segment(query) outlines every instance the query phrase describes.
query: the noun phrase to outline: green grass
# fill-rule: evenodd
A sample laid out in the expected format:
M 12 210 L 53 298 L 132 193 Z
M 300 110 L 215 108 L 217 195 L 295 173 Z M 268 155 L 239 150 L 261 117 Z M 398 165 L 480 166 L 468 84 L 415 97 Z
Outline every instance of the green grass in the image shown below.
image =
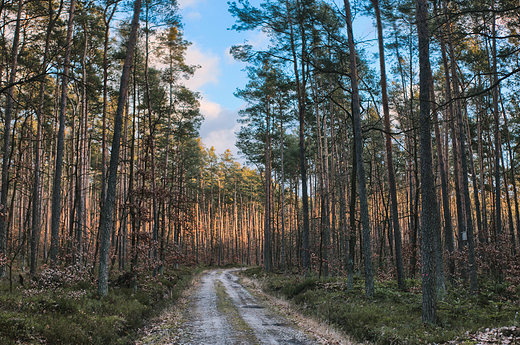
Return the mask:
M 139 280 L 136 293 L 132 288 L 112 285 L 107 296 L 101 300 L 97 295 L 97 286 L 88 279 L 71 280 L 68 284 L 61 279 L 43 279 L 20 286 L 10 292 L 8 282 L 0 282 L 0 344 L 37 344 L 41 343 L 58 344 L 131 344 L 136 337 L 138 328 L 144 326 L 145 322 L 177 299 L 182 291 L 191 284 L 191 280 L 196 271 L 191 268 L 165 270 L 164 274 L 155 278 L 150 276 Z
M 233 302 L 231 298 L 227 293 L 225 288 L 220 280 L 215 282 L 215 287 L 217 299 L 217 307 L 220 312 L 225 315 L 228 322 L 232 325 L 238 339 L 234 339 L 236 343 L 242 343 L 254 345 L 259 344 L 253 331 L 240 315 L 237 305 Z
M 420 344 L 441 343 L 457 339 L 463 343 L 466 331 L 472 332 L 487 328 L 517 325 L 516 313 L 519 309 L 520 301 L 517 293 L 509 291 L 507 283 L 502 284 L 482 283 L 479 296 L 471 296 L 467 290 L 460 285 L 449 288 L 446 300 L 438 302 L 438 325 L 426 325 L 422 323 L 421 316 L 422 295 L 420 293 L 420 280 L 411 280 L 407 282 L 410 289 L 406 292 L 399 291 L 394 281 L 377 282 L 375 286 L 375 296 L 368 300 L 364 296 L 362 277 L 356 277 L 353 291 L 347 291 L 346 278 L 317 279 L 312 277 L 305 279 L 295 275 L 286 276 L 275 274 L 265 275 L 258 267 L 243 272 L 248 276 L 260 279 L 264 292 L 288 299 L 306 315 L 315 317 L 333 325 L 358 341 L 368 341 L 378 344 Z

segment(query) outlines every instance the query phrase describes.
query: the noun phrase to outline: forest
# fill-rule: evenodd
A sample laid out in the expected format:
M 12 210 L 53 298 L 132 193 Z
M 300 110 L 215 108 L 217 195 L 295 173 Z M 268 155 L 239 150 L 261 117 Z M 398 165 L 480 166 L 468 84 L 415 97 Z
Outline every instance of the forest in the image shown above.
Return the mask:
M 357 278 L 363 277 L 364 298 L 373 298 L 377 281 L 396 281 L 396 290 L 407 291 L 413 286 L 422 292 L 422 322 L 436 325 L 438 305 L 454 287 L 462 287 L 467 295 L 478 296 L 485 281 L 503 285 L 514 295 L 520 282 L 519 144 L 519 37 L 520 11 L 516 1 L 404 0 L 397 1 L 263 0 L 258 7 L 245 0 L 227 2 L 235 31 L 257 30 L 268 36 L 269 46 L 261 51 L 247 43 L 234 45 L 229 53 L 247 66 L 248 84 L 234 93 L 244 101 L 236 145 L 247 164 L 243 166 L 230 150 L 220 154 L 200 140 L 198 131 L 204 118 L 200 111 L 200 94 L 183 85 L 199 69 L 184 58 L 190 43 L 185 38 L 177 0 L 0 0 L 0 133 L 2 161 L 0 201 L 0 269 L 4 298 L 19 286 L 49 287 L 59 280 L 90 281 L 100 299 L 108 295 L 114 281 L 126 283 L 135 293 L 148 277 L 160 277 L 169 269 L 200 265 L 217 266 L 232 265 L 262 266 L 265 272 L 291 272 L 303 277 L 344 277 L 349 290 Z M 354 23 L 357 16 L 372 18 L 377 38 L 357 42 Z

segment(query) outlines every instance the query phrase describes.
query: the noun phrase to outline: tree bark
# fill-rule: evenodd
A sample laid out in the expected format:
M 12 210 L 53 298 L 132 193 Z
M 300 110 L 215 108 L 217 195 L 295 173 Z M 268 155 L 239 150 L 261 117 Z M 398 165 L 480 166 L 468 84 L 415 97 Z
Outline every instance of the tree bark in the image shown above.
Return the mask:
M 416 0 L 416 21 L 419 44 L 420 88 L 420 132 L 421 180 L 422 184 L 421 189 L 422 206 L 421 215 L 421 223 L 422 275 L 422 290 L 423 294 L 422 305 L 422 322 L 430 324 L 435 324 L 437 320 L 436 307 L 436 293 L 434 239 L 434 234 L 440 225 L 434 179 L 432 159 L 431 140 L 430 97 L 430 85 L 429 34 L 427 14 L 428 9 L 427 0 Z
M 38 102 L 38 111 L 36 112 L 37 120 L 37 130 L 35 146 L 34 171 L 33 199 L 32 206 L 32 222 L 31 227 L 32 231 L 31 238 L 31 255 L 30 274 L 34 275 L 36 272 L 38 256 L 38 248 L 40 240 L 42 213 L 41 196 L 42 154 L 42 142 L 43 138 L 42 127 L 44 112 L 45 86 L 45 76 L 40 84 Z M 43 59 L 41 70 L 42 76 L 46 73 L 49 63 L 48 59 L 50 47 L 51 36 L 55 23 L 61 12 L 63 0 L 60 5 L 60 10 L 54 17 L 53 0 L 48 0 L 48 6 L 49 22 L 46 33 L 45 44 Z
M 102 208 L 106 195 L 106 176 L 107 158 L 106 139 L 107 125 L 106 121 L 108 104 L 108 50 L 110 35 L 109 37 L 110 27 L 110 23 L 117 9 L 118 1 L 115 1 L 112 11 L 107 19 L 108 8 L 113 4 L 108 2 L 103 13 L 103 18 L 105 26 L 103 54 L 103 96 L 102 119 L 102 144 L 101 183 L 101 189 L 100 208 Z
M 447 56 L 445 39 L 444 38 L 445 34 L 442 26 L 439 27 L 440 35 L 440 39 L 441 51 L 445 76 L 445 94 L 446 102 L 448 103 L 447 108 L 448 115 L 446 116 L 449 120 L 453 138 L 454 165 L 455 177 L 454 175 L 457 204 L 456 202 L 459 231 L 465 228 L 462 218 L 462 209 L 460 199 L 460 190 L 458 165 L 455 152 L 458 150 L 457 139 L 454 132 L 453 109 L 450 75 L 450 70 Z M 446 224 L 445 233 L 445 244 L 446 248 L 451 255 L 454 252 L 455 248 L 453 233 L 453 228 L 451 225 L 451 214 L 446 218 L 446 211 L 449 210 L 449 201 L 444 199 L 444 187 L 443 189 L 443 206 L 445 214 L 445 220 Z M 454 259 L 450 256 L 448 262 L 448 266 L 451 280 L 454 276 L 455 272 L 455 264 Z M 443 1 L 443 10 L 447 20 L 446 5 L 446 1 Z M 448 191 L 446 185 L 446 196 L 449 197 Z
M 434 115 L 434 123 L 436 144 L 437 146 L 438 161 L 441 177 L 441 185 L 443 201 L 444 217 L 451 217 L 449 212 L 449 201 L 447 193 L 446 180 L 444 165 L 443 149 L 440 138 L 440 132 L 439 127 L 435 93 L 434 90 L 433 77 L 430 73 L 430 79 L 432 112 Z M 444 300 L 446 293 L 444 267 L 444 261 L 442 241 L 441 227 L 439 226 L 434 234 L 435 246 L 435 254 L 436 284 L 437 292 L 439 299 Z M 444 224 L 451 224 L 451 218 L 449 218 Z
M 354 124 L 354 129 L 356 145 L 357 170 L 358 178 L 359 195 L 361 218 L 363 234 L 363 249 L 365 277 L 365 294 L 367 298 L 373 297 L 374 291 L 374 284 L 372 263 L 371 242 L 370 233 L 369 214 L 365 176 L 363 152 L 363 142 L 360 113 L 360 106 L 357 69 L 356 54 L 353 35 L 351 13 L 349 0 L 344 0 L 346 16 L 350 64 L 350 71 L 352 94 L 352 113 Z
M 271 177 L 272 173 L 271 168 L 271 152 L 270 121 L 270 104 L 267 105 L 266 124 L 266 138 L 265 155 L 266 159 L 265 166 L 265 187 L 264 232 L 264 268 L 266 272 L 272 272 L 272 243 L 273 243 L 271 214 L 272 210 L 271 199 L 272 190 L 271 181 Z
M 290 42 L 293 61 L 293 66 L 295 75 L 298 103 L 299 129 L 300 172 L 302 188 L 302 268 L 305 275 L 308 275 L 310 268 L 310 250 L 309 235 L 310 231 L 309 222 L 309 213 L 307 177 L 305 146 L 305 119 L 306 97 L 306 78 L 304 58 L 305 56 L 305 36 L 302 29 L 302 47 L 301 80 L 298 66 L 294 35 L 294 31 L 290 9 L 289 0 L 286 0 L 286 4 L 288 20 L 288 24 L 290 28 Z M 298 7 L 300 2 L 297 0 Z
M 459 131 L 458 136 L 460 147 L 460 152 L 462 171 L 462 176 L 461 174 L 465 207 L 467 239 L 468 243 L 468 252 L 469 264 L 471 291 L 472 294 L 477 294 L 478 292 L 477 271 L 475 259 L 474 240 L 474 235 L 473 218 L 471 210 L 471 201 L 469 193 L 468 174 L 466 148 L 466 141 L 462 116 L 462 111 L 460 101 L 459 83 L 458 81 L 454 47 L 451 32 L 452 31 L 448 28 L 449 36 L 449 43 L 451 62 L 451 67 L 456 108 L 456 119 Z
M 495 128 L 494 129 L 495 159 L 495 193 L 496 197 L 495 202 L 495 232 L 498 236 L 502 233 L 501 204 L 501 191 L 500 158 L 501 153 L 500 136 L 499 109 L 498 98 L 498 92 L 499 86 L 497 70 L 497 66 L 496 29 L 496 17 L 495 12 L 493 12 L 492 19 L 492 78 L 494 87 L 492 91 L 493 111 Z M 491 6 L 493 10 L 495 7 L 495 2 L 491 0 Z
M 137 38 L 137 30 L 139 22 L 139 16 L 141 8 L 141 0 L 135 0 L 134 5 L 134 12 L 129 39 L 127 46 L 127 51 L 122 73 L 117 106 L 112 144 L 111 156 L 108 174 L 108 180 L 106 201 L 101 211 L 101 218 L 99 230 L 100 234 L 100 253 L 99 264 L 98 293 L 100 297 L 104 297 L 108 294 L 108 289 L 110 238 L 116 194 L 117 174 L 119 159 L 120 144 L 123 121 L 123 116 L 128 90 L 128 86 L 134 50 Z
M 74 18 L 75 4 L 75 0 L 71 0 L 69 12 L 69 16 L 66 41 L 65 46 L 65 54 L 63 68 L 62 84 L 59 119 L 59 124 L 55 163 L 55 170 L 53 182 L 52 199 L 51 224 L 51 239 L 50 256 L 51 266 L 57 265 L 59 241 L 61 207 L 61 191 L 62 167 L 64 151 L 65 121 L 68 87 L 68 81 L 70 66 L 70 60 Z
M 11 124 L 14 100 L 14 86 L 11 86 L 8 90 L 6 98 L 7 98 L 4 119 L 4 143 L 3 150 L 2 173 L 2 181 L 0 200 L 0 254 L 7 255 L 8 216 L 10 212 L 8 205 L 9 179 L 10 158 L 11 150 Z M 11 55 L 11 69 L 9 77 L 9 85 L 13 85 L 16 79 L 16 72 L 18 64 L 19 43 L 21 27 L 21 19 L 23 0 L 18 0 L 18 7 L 16 24 Z M 6 265 L 0 266 L 0 277 L 4 277 Z
M 354 267 L 356 236 L 356 211 L 357 189 L 357 173 L 358 169 L 357 167 L 356 142 L 357 141 L 353 140 L 353 162 L 351 182 L 351 193 L 349 209 L 349 224 L 347 236 L 348 249 L 347 270 L 347 290 L 349 291 L 353 290 L 354 286 Z
M 397 190 L 395 176 L 395 171 L 393 163 L 393 155 L 392 150 L 390 118 L 388 100 L 387 89 L 386 70 L 383 33 L 381 17 L 379 4 L 379 0 L 372 0 L 375 11 L 378 35 L 378 41 L 381 81 L 382 101 L 384 118 L 387 170 L 389 182 L 389 189 L 391 202 L 392 220 L 395 248 L 397 279 L 399 289 L 405 290 L 404 274 L 402 254 L 402 240 L 399 219 L 397 194 Z

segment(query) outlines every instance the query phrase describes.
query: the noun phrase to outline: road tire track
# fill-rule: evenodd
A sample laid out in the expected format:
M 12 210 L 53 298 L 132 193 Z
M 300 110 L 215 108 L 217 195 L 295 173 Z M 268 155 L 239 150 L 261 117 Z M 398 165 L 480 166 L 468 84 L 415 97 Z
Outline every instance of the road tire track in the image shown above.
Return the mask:
M 202 344 L 206 345 L 213 344 L 231 345 L 240 344 L 276 344 L 305 345 L 318 344 L 315 340 L 296 328 L 294 324 L 284 317 L 274 312 L 246 290 L 239 282 L 238 277 L 232 272 L 237 270 L 227 269 L 229 270 L 212 270 L 205 273 L 201 278 L 199 286 L 195 289 L 189 299 L 188 305 L 184 312 L 182 326 L 182 336 L 179 343 L 194 345 Z

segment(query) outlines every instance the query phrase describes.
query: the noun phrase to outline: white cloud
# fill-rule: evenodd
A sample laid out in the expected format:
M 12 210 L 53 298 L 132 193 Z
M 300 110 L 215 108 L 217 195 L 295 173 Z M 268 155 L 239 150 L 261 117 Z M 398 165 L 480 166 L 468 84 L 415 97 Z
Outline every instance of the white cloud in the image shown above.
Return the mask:
M 202 17 L 201 13 L 193 11 L 192 12 L 188 12 L 184 17 L 193 21 L 196 21 L 201 19 Z
M 230 150 L 235 158 L 238 159 L 238 152 L 235 143 L 236 139 L 235 134 L 239 129 L 239 123 L 235 128 L 215 130 L 210 132 L 202 139 L 205 144 L 209 147 L 213 146 L 218 154 L 222 154 L 228 149 Z
M 203 114 L 206 121 L 211 120 L 218 119 L 218 118 L 222 111 L 222 107 L 220 104 L 207 100 L 203 97 L 201 101 L 200 102 L 200 112 Z
M 256 31 L 249 37 L 248 42 L 248 44 L 252 45 L 255 49 L 259 50 L 262 49 L 266 49 L 270 41 L 269 37 L 265 32 L 261 31 Z
M 192 77 L 183 83 L 188 87 L 193 90 L 199 91 L 201 87 L 207 84 L 218 84 L 220 74 L 221 76 L 220 58 L 213 54 L 204 51 L 195 43 L 189 47 L 186 53 L 186 61 L 190 64 L 200 66 Z
M 209 100 L 205 101 L 204 98 L 201 102 L 201 113 L 206 117 L 200 129 L 200 135 L 204 144 L 209 148 L 209 147 L 213 146 L 218 154 L 224 153 L 228 148 L 238 160 L 242 162 L 238 156 L 238 151 L 235 145 L 236 139 L 235 132 L 239 131 L 241 124 L 237 123 L 238 115 L 238 110 L 233 111 Z
M 179 7 L 182 9 L 184 9 L 188 7 L 195 7 L 199 4 L 205 1 L 206 0 L 178 0 Z

